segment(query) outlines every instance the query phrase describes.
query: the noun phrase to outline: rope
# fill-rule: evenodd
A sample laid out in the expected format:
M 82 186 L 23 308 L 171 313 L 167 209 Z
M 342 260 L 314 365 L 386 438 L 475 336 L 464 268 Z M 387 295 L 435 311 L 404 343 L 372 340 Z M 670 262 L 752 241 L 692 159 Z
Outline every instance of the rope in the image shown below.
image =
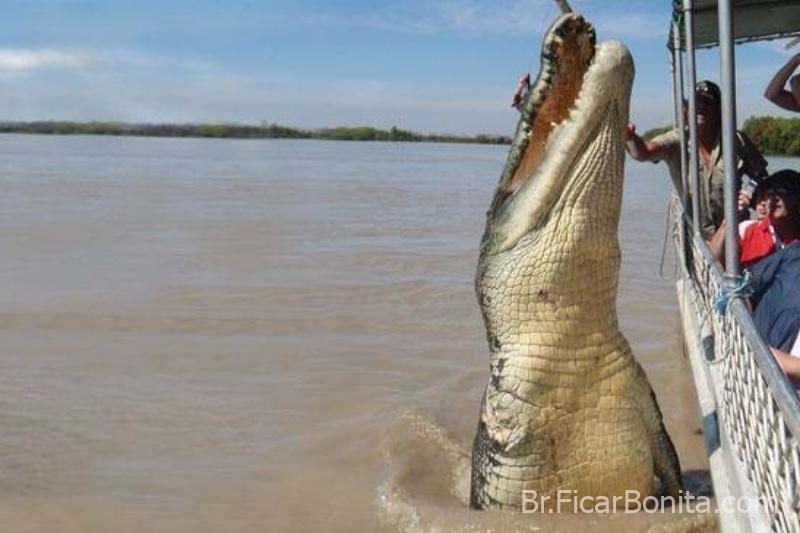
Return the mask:
M 673 6 L 672 21 L 678 24 L 682 29 L 684 19 L 683 8 L 683 4 L 681 0 L 673 0 Z
M 751 276 L 749 271 L 745 271 L 744 276 L 735 276 L 732 287 L 721 287 L 720 294 L 716 300 L 714 306 L 717 312 L 721 315 L 726 314 L 729 308 L 730 303 L 734 298 L 751 296 L 752 292 L 749 286 Z
M 684 15 L 682 1 L 680 0 L 674 0 L 672 8 L 672 24 L 670 25 L 669 38 L 667 45 L 668 49 L 672 49 L 674 42 L 674 30 L 676 25 L 680 36 L 681 46 L 683 46 L 683 40 L 685 32 L 684 27 Z
M 670 225 L 672 218 L 672 212 L 678 199 L 673 195 L 667 207 L 664 236 L 662 245 L 662 249 L 659 268 L 659 277 L 663 280 L 673 280 L 677 274 L 677 260 L 673 264 L 673 273 L 668 277 L 664 275 L 664 267 L 668 243 L 669 239 Z M 677 218 L 672 228 L 674 229 L 677 224 Z
M 563 14 L 572 13 L 573 11 L 569 4 L 567 0 L 555 0 L 556 4 L 557 3 L 561 10 Z

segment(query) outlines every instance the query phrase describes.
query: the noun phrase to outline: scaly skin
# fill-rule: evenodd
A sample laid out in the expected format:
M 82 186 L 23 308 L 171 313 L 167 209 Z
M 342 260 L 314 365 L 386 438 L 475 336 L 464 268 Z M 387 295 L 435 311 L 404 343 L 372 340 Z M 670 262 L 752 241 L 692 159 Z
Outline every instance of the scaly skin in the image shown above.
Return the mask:
M 482 403 L 473 452 L 471 506 L 521 509 L 524 489 L 555 498 L 558 490 L 576 490 L 578 496 L 624 496 L 626 491 L 637 490 L 642 497 L 654 494 L 656 475 L 664 492 L 677 497 L 681 488 L 680 467 L 649 382 L 619 329 L 615 305 L 621 256 L 617 236 L 622 193 L 624 153 L 623 143 L 634 67 L 626 47 L 616 42 L 595 47 L 593 30 L 581 17 L 568 13 L 555 22 L 543 44 L 543 69 L 526 105 L 509 158 L 489 212 L 476 277 L 476 289 L 487 332 L 490 351 L 490 377 Z

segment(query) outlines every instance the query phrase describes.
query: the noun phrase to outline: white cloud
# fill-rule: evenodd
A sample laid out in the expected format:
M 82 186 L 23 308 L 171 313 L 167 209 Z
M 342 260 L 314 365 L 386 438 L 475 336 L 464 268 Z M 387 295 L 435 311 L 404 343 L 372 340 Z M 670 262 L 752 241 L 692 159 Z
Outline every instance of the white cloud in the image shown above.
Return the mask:
M 82 55 L 51 50 L 6 49 L 0 49 L 0 72 L 23 72 L 30 71 L 45 67 L 54 67 L 77 68 L 86 66 L 89 62 L 89 58 Z

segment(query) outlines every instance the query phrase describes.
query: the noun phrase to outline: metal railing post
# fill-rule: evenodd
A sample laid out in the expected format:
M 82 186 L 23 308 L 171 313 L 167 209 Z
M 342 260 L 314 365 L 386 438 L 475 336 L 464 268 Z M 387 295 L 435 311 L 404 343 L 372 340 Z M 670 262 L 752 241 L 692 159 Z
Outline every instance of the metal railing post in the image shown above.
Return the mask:
M 683 4 L 684 10 L 684 20 L 686 36 L 688 87 L 689 145 L 689 170 L 694 234 L 696 238 L 701 239 L 700 190 L 698 160 L 698 143 L 696 113 L 696 96 L 695 92 L 696 80 L 694 37 L 694 24 L 692 8 L 692 0 L 684 0 Z
M 735 65 L 732 20 L 732 13 L 730 0 L 718 0 L 718 23 L 719 31 L 722 104 L 722 149 L 725 173 L 724 202 L 724 214 L 726 222 L 725 249 L 726 271 L 732 275 L 739 275 L 739 265 L 737 241 L 738 217 L 737 209 L 738 183 L 736 160 L 736 106 L 735 83 Z
M 686 147 L 686 133 L 685 114 L 683 110 L 684 90 L 682 51 L 682 45 L 680 39 L 680 29 L 677 24 L 673 24 L 673 59 L 672 63 L 675 127 L 678 131 L 682 147 Z M 681 179 L 681 190 L 679 191 L 682 207 L 685 214 L 687 207 L 687 177 L 686 173 L 687 167 L 687 153 L 685 148 L 680 151 Z

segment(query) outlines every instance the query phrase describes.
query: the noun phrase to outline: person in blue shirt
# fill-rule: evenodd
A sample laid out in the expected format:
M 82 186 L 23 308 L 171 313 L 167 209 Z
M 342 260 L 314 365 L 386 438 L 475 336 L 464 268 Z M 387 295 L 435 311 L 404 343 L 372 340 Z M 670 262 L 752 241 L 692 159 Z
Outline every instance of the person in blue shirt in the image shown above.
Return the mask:
M 800 383 L 800 340 L 797 335 L 800 330 L 800 241 L 779 250 L 755 264 L 750 270 L 751 275 L 750 286 L 753 291 L 753 300 L 755 307 L 753 318 L 757 329 L 774 354 L 780 366 L 790 379 L 796 383 Z
M 749 270 L 754 310 L 753 317 L 755 326 L 774 355 L 784 372 L 796 385 L 800 385 L 800 297 L 800 241 L 796 240 L 790 244 L 778 238 L 775 243 L 777 250 L 754 264 Z M 774 190 L 769 194 L 770 211 L 780 210 L 785 218 L 793 220 L 796 225 L 800 219 L 800 174 L 790 171 L 781 171 L 782 180 L 773 183 Z

